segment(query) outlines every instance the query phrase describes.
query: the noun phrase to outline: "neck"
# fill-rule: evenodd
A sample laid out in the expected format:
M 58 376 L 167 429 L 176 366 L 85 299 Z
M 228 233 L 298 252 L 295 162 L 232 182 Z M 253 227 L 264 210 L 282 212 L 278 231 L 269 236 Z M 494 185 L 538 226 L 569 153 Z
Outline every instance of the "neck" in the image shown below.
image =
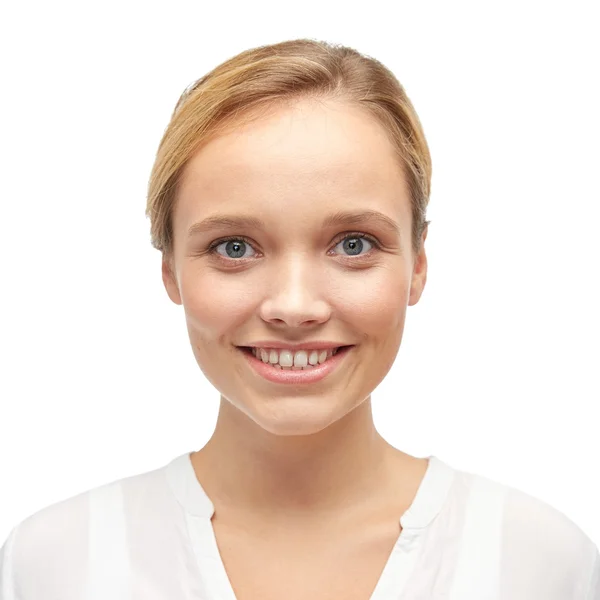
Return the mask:
M 192 461 L 197 477 L 213 503 L 226 508 L 272 519 L 274 515 L 305 517 L 331 516 L 342 508 L 347 512 L 360 511 L 373 499 L 374 490 L 382 490 L 393 469 L 398 469 L 398 458 L 406 458 L 404 465 L 408 468 L 410 457 L 392 447 L 376 431 L 372 418 L 371 397 L 336 423 L 314 434 L 301 436 L 278 436 L 266 431 L 222 397 L 216 428 L 209 442 L 200 450 L 192 454 Z

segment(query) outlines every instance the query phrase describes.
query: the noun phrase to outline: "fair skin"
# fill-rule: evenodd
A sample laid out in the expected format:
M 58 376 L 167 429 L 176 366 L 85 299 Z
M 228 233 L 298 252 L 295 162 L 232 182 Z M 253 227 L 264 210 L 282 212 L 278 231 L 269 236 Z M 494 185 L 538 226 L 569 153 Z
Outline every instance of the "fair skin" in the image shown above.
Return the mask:
M 340 101 L 303 101 L 273 109 L 250 123 L 234 127 L 214 137 L 193 156 L 184 171 L 173 215 L 174 253 L 163 260 L 163 281 L 171 301 L 183 306 L 192 350 L 203 373 L 221 394 L 219 417 L 212 438 L 191 458 L 196 475 L 215 506 L 215 529 L 222 545 L 246 532 L 259 532 L 274 545 L 277 531 L 300 546 L 333 536 L 363 546 L 368 536 L 381 552 L 366 544 L 371 556 L 378 557 L 366 589 L 371 585 L 399 533 L 398 518 L 410 505 L 427 468 L 427 459 L 415 458 L 392 447 L 374 429 L 370 395 L 392 367 L 401 343 L 407 307 L 418 303 L 426 281 L 427 264 L 424 246 L 416 257 L 411 250 L 411 217 L 409 196 L 401 165 L 382 127 L 361 109 Z M 331 340 L 354 346 L 337 369 L 320 382 L 301 386 L 269 382 L 253 372 L 239 348 L 264 339 L 292 342 Z M 265 228 L 229 226 L 188 234 L 190 227 L 218 213 L 256 216 Z M 366 211 L 380 212 L 398 227 L 397 231 L 376 220 L 323 227 L 324 219 L 337 211 Z M 359 254 L 349 253 L 347 241 L 351 232 L 363 232 L 375 239 L 381 248 L 364 238 L 354 244 Z M 206 249 L 224 236 L 244 236 L 234 255 L 230 242 L 223 241 L 211 255 Z M 410 401 L 401 397 L 391 400 L 401 403 Z

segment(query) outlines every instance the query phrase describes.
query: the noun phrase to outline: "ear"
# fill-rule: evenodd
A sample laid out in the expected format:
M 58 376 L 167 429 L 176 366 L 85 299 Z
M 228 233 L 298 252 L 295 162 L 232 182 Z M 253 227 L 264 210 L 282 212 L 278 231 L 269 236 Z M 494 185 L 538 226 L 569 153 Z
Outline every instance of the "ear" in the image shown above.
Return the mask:
M 425 286 L 427 278 L 427 260 L 424 243 L 428 232 L 428 227 L 425 227 L 421 238 L 420 251 L 415 260 L 411 282 L 411 286 L 408 305 L 410 306 L 414 305 L 419 301 Z
M 162 269 L 162 280 L 168 295 L 172 302 L 181 306 L 182 302 L 180 292 L 174 272 L 174 267 L 172 257 L 167 257 L 163 255 L 161 271 Z

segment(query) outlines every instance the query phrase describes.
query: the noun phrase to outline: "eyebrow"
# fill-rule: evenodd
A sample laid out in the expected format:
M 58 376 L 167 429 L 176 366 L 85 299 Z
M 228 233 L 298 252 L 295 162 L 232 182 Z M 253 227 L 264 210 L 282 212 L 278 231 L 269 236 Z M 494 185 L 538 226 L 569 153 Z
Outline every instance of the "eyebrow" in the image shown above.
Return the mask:
M 393 235 L 401 238 L 401 231 L 399 225 L 392 219 L 379 211 L 371 210 L 362 210 L 360 211 L 339 211 L 326 217 L 323 222 L 322 227 L 361 225 L 366 223 L 380 226 Z M 258 218 L 251 216 L 216 214 L 200 222 L 193 224 L 188 231 L 188 238 L 200 233 L 206 233 L 213 230 L 230 228 L 251 229 L 262 231 L 266 228 L 264 223 Z

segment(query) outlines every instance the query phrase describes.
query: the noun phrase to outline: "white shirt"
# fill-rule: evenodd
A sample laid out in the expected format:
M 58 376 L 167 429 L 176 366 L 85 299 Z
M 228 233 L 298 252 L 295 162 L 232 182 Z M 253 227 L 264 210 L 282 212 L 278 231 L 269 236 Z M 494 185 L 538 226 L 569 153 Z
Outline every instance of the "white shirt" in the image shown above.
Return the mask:
M 0 600 L 236 600 L 220 555 L 211 521 L 215 508 L 196 477 L 188 452 L 160 468 L 103 485 L 49 506 L 28 517 L 14 527 L 0 551 Z M 370 600 L 600 600 L 600 555 L 597 546 L 564 514 L 532 496 L 478 475 L 457 470 L 431 455 L 428 468 L 410 508 L 400 518 L 402 530 Z

